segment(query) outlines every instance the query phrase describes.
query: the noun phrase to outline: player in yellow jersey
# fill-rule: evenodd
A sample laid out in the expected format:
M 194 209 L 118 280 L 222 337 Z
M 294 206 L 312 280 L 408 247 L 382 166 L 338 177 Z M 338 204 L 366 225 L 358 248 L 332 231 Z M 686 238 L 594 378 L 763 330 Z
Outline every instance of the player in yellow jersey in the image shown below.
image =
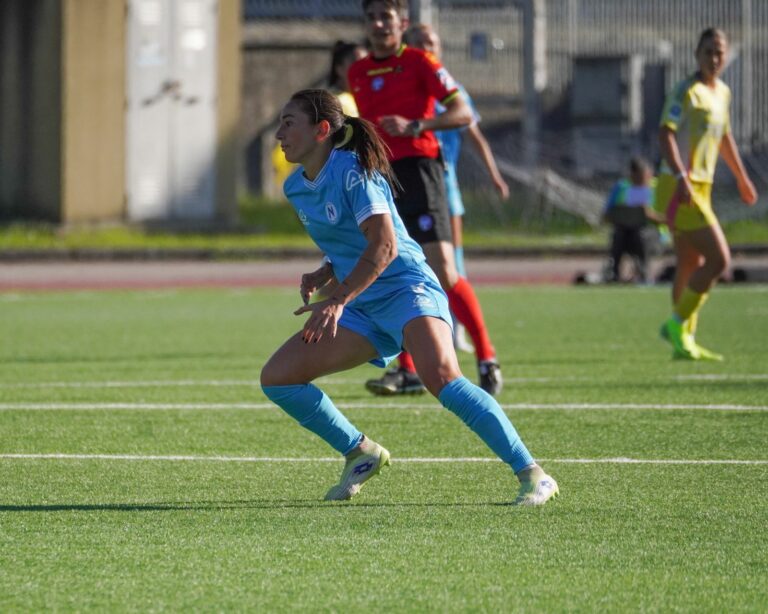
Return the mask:
M 367 51 L 362 44 L 338 40 L 332 50 L 330 71 L 328 80 L 329 90 L 336 95 L 340 102 L 345 115 L 351 117 L 358 117 L 359 113 L 348 82 L 347 73 L 351 64 L 367 55 Z
M 699 310 L 719 277 L 730 265 L 730 250 L 711 205 L 711 190 L 717 160 L 719 154 L 735 176 L 741 198 L 749 206 L 757 201 L 756 190 L 746 172 L 730 129 L 729 111 L 731 96 L 730 90 L 718 77 L 725 68 L 728 45 L 725 33 L 721 29 L 710 28 L 701 33 L 695 54 L 700 70 L 676 85 L 666 101 L 660 126 L 659 139 L 663 160 L 655 192 L 654 208 L 665 217 L 674 237 L 676 269 L 673 285 L 673 314 L 662 326 L 660 334 L 672 344 L 675 358 L 722 360 L 722 356 L 698 346 L 694 338 Z
M 345 116 L 355 117 L 359 115 L 354 98 L 350 91 L 347 75 L 348 68 L 353 62 L 366 56 L 368 52 L 363 45 L 359 43 L 337 40 L 331 51 L 331 60 L 328 81 L 329 90 L 339 99 Z M 273 181 L 276 186 L 282 187 L 286 179 L 295 169 L 295 165 L 287 161 L 278 143 L 273 149 L 271 159 L 273 170 Z

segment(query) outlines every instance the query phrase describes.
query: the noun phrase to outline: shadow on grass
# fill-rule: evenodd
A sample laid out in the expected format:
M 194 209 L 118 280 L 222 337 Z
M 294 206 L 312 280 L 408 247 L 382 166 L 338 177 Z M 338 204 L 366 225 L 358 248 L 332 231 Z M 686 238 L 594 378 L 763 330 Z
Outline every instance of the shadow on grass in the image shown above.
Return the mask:
M 63 355 L 57 356 L 17 356 L 0 358 L 0 364 L 67 364 L 90 363 L 133 363 L 137 361 L 157 361 L 196 360 L 231 359 L 233 355 L 223 352 L 158 352 L 158 353 L 104 356 Z
M 276 500 L 262 501 L 193 502 L 179 502 L 136 504 L 126 503 L 90 504 L 7 505 L 0 505 L 0 513 L 29 512 L 47 513 L 72 511 L 77 512 L 112 512 L 199 511 L 211 511 L 260 509 L 264 510 L 275 509 L 324 509 L 329 510 L 385 508 L 472 508 L 513 506 L 511 502 L 492 501 L 467 503 L 459 502 L 401 502 L 397 503 L 329 502 L 318 500 Z

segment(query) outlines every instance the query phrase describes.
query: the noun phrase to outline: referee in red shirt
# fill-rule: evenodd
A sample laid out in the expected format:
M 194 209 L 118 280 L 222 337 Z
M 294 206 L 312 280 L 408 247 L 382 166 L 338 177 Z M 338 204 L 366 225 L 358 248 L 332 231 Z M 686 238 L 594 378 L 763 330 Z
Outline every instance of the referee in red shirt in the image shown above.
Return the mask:
M 437 140 L 432 131 L 456 128 L 469 125 L 473 118 L 471 109 L 463 99 L 453 78 L 433 55 L 405 45 L 402 38 L 409 24 L 407 0 L 362 0 L 365 32 L 371 46 L 371 54 L 355 63 L 349 69 L 348 80 L 361 116 L 379 127 L 380 133 L 391 150 L 392 166 L 401 187 L 394 201 L 409 233 L 421 246 L 448 297 L 451 310 L 471 335 L 476 352 L 481 388 L 494 395 L 501 391 L 502 383 L 500 368 L 485 325 L 481 308 L 473 289 L 467 279 L 459 276 L 455 265 L 449 213 L 444 182 L 444 171 Z M 424 389 L 409 355 L 404 351 L 400 358 L 400 368 L 386 373 L 383 378 L 366 381 L 366 386 L 372 393 L 385 395 L 422 393 Z M 438 116 L 434 115 L 434 100 L 440 101 L 447 110 Z

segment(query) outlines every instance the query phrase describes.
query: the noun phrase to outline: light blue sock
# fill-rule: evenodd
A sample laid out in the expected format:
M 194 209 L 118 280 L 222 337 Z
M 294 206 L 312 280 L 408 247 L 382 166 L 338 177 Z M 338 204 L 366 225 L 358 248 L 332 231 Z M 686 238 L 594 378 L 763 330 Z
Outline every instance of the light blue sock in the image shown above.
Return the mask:
M 464 260 L 464 253 L 463 246 L 459 246 L 454 248 L 455 258 L 455 262 L 456 268 L 460 276 L 466 278 L 466 270 Z
M 362 433 L 354 427 L 336 407 L 327 395 L 311 383 L 302 385 L 274 386 L 262 386 L 265 395 L 292 417 L 302 426 L 320 437 L 341 454 L 346 455 L 359 445 L 362 440 Z
M 477 434 L 500 459 L 511 466 L 516 473 L 527 466 L 533 464 L 534 460 L 506 415 L 492 396 L 479 387 L 473 384 L 463 376 L 447 384 L 440 392 L 439 399 L 442 405 L 454 413 Z

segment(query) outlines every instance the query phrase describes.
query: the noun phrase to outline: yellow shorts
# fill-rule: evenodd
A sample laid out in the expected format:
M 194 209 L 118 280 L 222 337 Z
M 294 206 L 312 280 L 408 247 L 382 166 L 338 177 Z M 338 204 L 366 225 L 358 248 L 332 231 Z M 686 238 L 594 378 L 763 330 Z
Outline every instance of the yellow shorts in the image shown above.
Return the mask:
M 659 213 L 665 216 L 669 228 L 676 232 L 697 230 L 719 224 L 712 208 L 711 197 L 712 184 L 708 183 L 690 181 L 693 189 L 691 202 L 685 203 L 675 200 L 674 196 L 678 181 L 676 177 L 666 174 L 660 174 L 657 180 L 654 198 L 654 209 Z

